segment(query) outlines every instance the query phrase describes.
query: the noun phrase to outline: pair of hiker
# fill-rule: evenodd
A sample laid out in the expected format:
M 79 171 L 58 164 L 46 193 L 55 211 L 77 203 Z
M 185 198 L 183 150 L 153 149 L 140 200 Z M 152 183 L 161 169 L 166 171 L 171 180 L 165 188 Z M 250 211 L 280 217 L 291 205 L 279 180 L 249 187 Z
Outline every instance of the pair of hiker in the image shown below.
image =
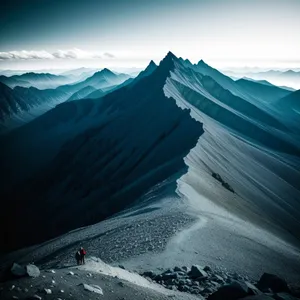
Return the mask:
M 85 264 L 85 259 L 86 251 L 83 247 L 79 247 L 81 248 L 76 252 L 75 256 L 76 262 L 77 260 L 77 265 L 84 264 Z

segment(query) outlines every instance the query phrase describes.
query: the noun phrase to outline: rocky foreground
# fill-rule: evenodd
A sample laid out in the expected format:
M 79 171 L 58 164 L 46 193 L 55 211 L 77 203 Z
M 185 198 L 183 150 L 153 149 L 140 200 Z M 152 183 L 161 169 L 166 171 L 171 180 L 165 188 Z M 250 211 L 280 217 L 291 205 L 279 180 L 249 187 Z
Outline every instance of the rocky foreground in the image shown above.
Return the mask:
M 231 273 L 220 271 L 214 271 L 208 266 L 203 268 L 197 265 L 193 265 L 191 268 L 184 266 L 164 271 L 160 274 L 156 274 L 151 271 L 140 274 L 146 277 L 169 289 L 197 295 L 200 299 L 217 300 L 234 300 L 238 299 L 257 300 L 268 300 L 275 299 L 277 300 L 300 299 L 300 286 L 290 285 L 283 279 L 273 274 L 264 273 L 257 282 L 252 281 L 235 273 Z
M 300 299 L 300 286 L 290 285 L 283 279 L 275 275 L 264 273 L 257 283 L 235 273 L 212 270 L 209 266 L 203 267 L 194 264 L 191 268 L 185 266 L 167 270 L 159 274 L 149 271 L 139 274 L 125 270 L 122 266 L 112 267 L 96 258 L 90 258 L 86 265 L 54 269 L 41 270 L 33 264 L 24 266 L 14 263 L 7 273 L 5 282 L 0 283 L 0 299 L 54 299 L 58 300 L 69 299 L 90 299 L 135 300 L 182 299 L 235 300 L 239 299 L 252 300 L 293 300 Z

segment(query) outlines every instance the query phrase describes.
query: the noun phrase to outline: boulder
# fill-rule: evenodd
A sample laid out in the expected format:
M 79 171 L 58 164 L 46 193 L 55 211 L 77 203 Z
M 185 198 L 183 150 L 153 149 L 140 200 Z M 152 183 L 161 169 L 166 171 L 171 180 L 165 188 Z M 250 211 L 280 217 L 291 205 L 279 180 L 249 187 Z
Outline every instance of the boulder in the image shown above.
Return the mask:
M 40 275 L 40 271 L 38 267 L 32 264 L 28 264 L 26 267 L 26 271 L 28 275 L 28 276 L 33 277 L 38 277 Z
M 85 290 L 96 293 L 102 295 L 103 295 L 103 292 L 101 287 L 97 285 L 91 284 L 82 284 Z
M 13 275 L 17 277 L 21 277 L 26 276 L 27 272 L 26 274 L 26 269 L 22 266 L 16 263 L 14 263 L 10 270 L 12 274 Z
M 156 277 L 156 274 L 152 271 L 145 271 L 142 275 L 142 276 L 151 278 L 152 279 Z
M 176 279 L 178 278 L 178 274 L 175 272 L 171 272 L 173 273 L 166 273 L 162 274 L 162 280 L 165 280 L 163 281 L 170 279 Z
M 174 272 L 183 272 L 185 271 L 181 268 L 177 266 L 174 268 Z
M 289 289 L 287 284 L 285 280 L 275 275 L 267 273 L 264 273 L 261 277 L 257 284 L 257 286 L 262 292 L 267 291 L 270 289 L 274 292 L 276 293 L 285 292 L 289 292 Z
M 208 300 L 225 300 L 223 299 L 230 300 L 235 300 L 248 296 L 248 288 L 244 283 L 236 281 L 233 282 L 227 285 L 225 285 L 221 287 L 215 292 L 208 297 Z
M 197 265 L 193 265 L 190 272 L 187 274 L 192 278 L 207 278 L 208 276 L 208 275 L 204 270 L 204 269 Z
M 210 267 L 208 266 L 206 266 L 202 269 L 206 272 L 211 272 L 212 271 Z
M 224 278 L 217 274 L 215 274 L 210 278 L 213 280 L 217 282 L 222 284 L 223 282 L 224 284 Z

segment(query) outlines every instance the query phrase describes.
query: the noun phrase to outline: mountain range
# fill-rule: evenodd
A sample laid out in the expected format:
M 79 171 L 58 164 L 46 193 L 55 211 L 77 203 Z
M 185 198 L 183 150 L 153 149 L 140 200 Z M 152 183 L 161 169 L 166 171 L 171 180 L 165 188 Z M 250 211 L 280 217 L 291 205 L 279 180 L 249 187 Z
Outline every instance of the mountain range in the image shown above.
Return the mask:
M 103 69 L 84 80 L 71 85 L 60 85 L 59 87 L 50 89 L 39 89 L 32 86 L 39 86 L 44 83 L 45 84 L 50 81 L 58 83 L 62 79 L 67 81 L 66 77 L 47 74 L 41 74 L 27 73 L 19 76 L 5 77 L 0 78 L 1 87 L 0 96 L 1 103 L 0 112 L 0 132 L 5 132 L 26 123 L 62 102 L 76 100 L 83 98 L 98 98 L 113 89 L 117 89 L 118 85 L 129 79 L 131 76 L 124 74 L 116 74 L 107 69 Z M 27 88 L 20 84 L 21 79 L 26 82 L 25 86 L 31 86 Z
M 241 78 L 245 77 L 256 80 L 265 80 L 277 86 L 282 86 L 285 88 L 300 89 L 300 71 L 289 70 L 285 70 L 281 71 L 279 70 L 257 71 L 259 70 L 253 71 L 244 70 L 238 71 L 239 70 L 232 71 L 228 70 L 223 72 L 226 73 L 224 74 L 237 78 Z
M 124 74 L 117 74 L 105 69 L 82 82 L 57 88 L 56 92 L 87 94 L 92 86 L 104 93 L 100 99 L 92 99 L 88 95 L 82 100 L 64 102 L 35 119 L 1 138 L 1 171 L 4 177 L 0 191 L 1 197 L 8 207 L 1 211 L 1 226 L 10 226 L 11 232 L 3 237 L 7 250 L 14 249 L 44 241 L 76 228 L 96 223 L 140 202 L 141 197 L 149 194 L 158 184 L 165 193 L 175 193 L 190 201 L 205 198 L 236 215 L 271 231 L 296 244 L 299 238 L 300 183 L 299 163 L 300 155 L 299 128 L 295 125 L 299 120 L 299 112 L 292 107 L 286 112 L 281 109 L 279 103 L 283 103 L 287 106 L 298 102 L 299 93 L 245 80 L 235 81 L 201 61 L 195 65 L 169 52 L 157 67 L 151 60 L 147 68 L 134 79 Z M 215 180 L 212 174 L 218 174 L 222 179 L 223 185 L 214 189 L 208 187 Z M 217 190 L 222 196 L 223 202 L 215 194 Z M 81 97 L 73 94 L 74 100 Z M 38 225 L 39 231 L 34 230 Z

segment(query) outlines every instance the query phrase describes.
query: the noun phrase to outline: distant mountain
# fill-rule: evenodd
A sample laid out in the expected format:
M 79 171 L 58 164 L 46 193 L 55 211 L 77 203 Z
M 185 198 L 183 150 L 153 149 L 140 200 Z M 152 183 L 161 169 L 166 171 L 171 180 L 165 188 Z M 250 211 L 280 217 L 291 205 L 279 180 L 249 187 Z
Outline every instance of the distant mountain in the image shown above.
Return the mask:
M 14 88 L 16 86 L 30 87 L 31 86 L 30 82 L 14 77 L 9 77 L 2 75 L 0 75 L 0 83 L 2 83 L 11 88 Z
M 278 87 L 277 87 L 271 84 L 266 81 L 260 82 L 256 82 L 252 80 L 240 79 L 235 82 L 250 94 L 256 97 L 261 97 L 265 100 L 270 102 L 275 101 L 290 94 L 292 92 Z
M 67 101 L 72 101 L 81 99 L 85 98 L 90 94 L 96 91 L 99 91 L 99 94 L 101 94 L 101 90 L 97 90 L 93 87 L 92 86 L 88 86 L 86 87 L 85 87 L 80 90 L 72 95 Z M 102 93 L 103 95 L 103 92 Z
M 17 113 L 19 109 L 28 109 L 28 104 L 25 102 L 15 94 L 13 90 L 4 84 L 0 82 L 0 120 L 2 123 L 5 119 L 5 118 L 14 113 Z
M 68 76 L 81 76 L 83 74 L 87 74 L 89 73 L 91 77 L 96 71 L 97 73 L 97 69 L 91 68 L 87 68 L 83 67 L 81 68 L 73 69 L 66 71 L 65 71 L 59 75 Z
M 63 84 L 67 84 L 73 81 L 68 78 L 60 75 L 55 75 L 47 73 L 37 73 L 29 72 L 31 73 L 27 73 L 20 75 L 14 75 L 10 77 L 3 76 L 0 76 L 0 81 L 5 84 L 12 88 L 16 86 L 29 87 L 35 87 L 40 89 L 44 89 L 55 88 Z
M 85 98 L 96 99 L 102 97 L 107 94 L 127 85 L 132 84 L 134 84 L 143 78 L 150 75 L 157 67 L 157 65 L 151 60 L 149 64 L 146 68 L 146 69 L 140 72 L 136 78 L 129 78 L 122 83 L 120 84 L 102 88 L 103 89 L 95 89 L 91 92 L 82 97 L 84 95 L 80 95 L 81 98 Z M 115 74 L 118 76 L 124 76 L 125 79 L 127 76 L 126 74 Z
M 295 90 L 300 88 L 300 71 L 289 70 L 285 71 L 273 70 L 268 70 L 270 71 L 258 72 L 249 72 L 245 71 L 242 73 L 236 73 L 232 71 L 226 71 L 226 72 L 229 76 L 240 77 L 238 78 L 245 77 L 250 78 L 256 80 L 263 80 L 267 81 L 272 84 L 287 89 L 291 88 Z
M 28 88 L 20 87 L 16 87 L 12 89 L 0 82 L 0 133 L 9 130 L 13 128 L 24 124 L 43 113 L 52 108 L 56 105 L 66 100 L 69 95 L 64 92 L 52 89 L 40 90 L 33 87 Z
M 12 228 L 10 234 L 4 232 L 3 243 L 7 249 L 20 247 L 45 240 L 76 228 L 98 222 L 138 202 L 141 197 L 154 190 L 161 190 L 169 195 L 196 195 L 193 201 L 218 201 L 218 205 L 236 208 L 232 201 L 244 212 L 245 219 L 251 217 L 252 210 L 258 210 L 265 225 L 271 220 L 276 220 L 276 225 L 294 237 L 299 237 L 299 174 L 295 166 L 300 154 L 299 143 L 290 129 L 288 116 L 275 111 L 272 104 L 262 106 L 261 101 L 266 95 L 253 96 L 233 80 L 202 62 L 196 66 L 180 60 L 170 51 L 157 67 L 151 64 L 151 70 L 138 78 L 129 81 L 121 87 L 116 85 L 116 75 L 106 69 L 86 80 L 91 84 L 117 88 L 97 100 L 71 101 L 60 104 L 38 118 L 5 136 L 1 140 L 0 156 L 4 162 L 1 171 L 5 175 L 2 183 L 0 199 L 9 205 L 8 209 L 0 211 L 0 226 Z M 216 182 L 204 181 L 215 173 L 219 173 L 223 181 L 231 185 L 235 193 L 231 198 L 232 191 L 226 190 L 219 202 L 219 194 L 209 200 L 210 195 L 215 194 Z M 21 213 L 16 212 L 16 206 Z M 39 231 L 34 230 L 39 225 Z
M 256 82 L 266 85 L 276 87 L 290 91 L 295 91 L 295 89 L 291 88 L 292 87 L 282 86 L 278 86 L 269 82 L 270 81 L 264 80 L 256 80 L 251 78 L 245 77 L 241 78 L 237 78 L 236 80 L 243 79 L 250 81 Z
M 65 85 L 58 87 L 58 89 L 66 92 L 73 93 L 74 93 L 88 86 L 90 86 L 96 89 L 96 90 L 100 89 L 109 88 L 122 83 L 126 80 L 130 78 L 130 76 L 125 74 L 116 74 L 105 68 L 105 69 L 95 73 L 95 74 L 85 80 L 75 84 L 69 85 Z

